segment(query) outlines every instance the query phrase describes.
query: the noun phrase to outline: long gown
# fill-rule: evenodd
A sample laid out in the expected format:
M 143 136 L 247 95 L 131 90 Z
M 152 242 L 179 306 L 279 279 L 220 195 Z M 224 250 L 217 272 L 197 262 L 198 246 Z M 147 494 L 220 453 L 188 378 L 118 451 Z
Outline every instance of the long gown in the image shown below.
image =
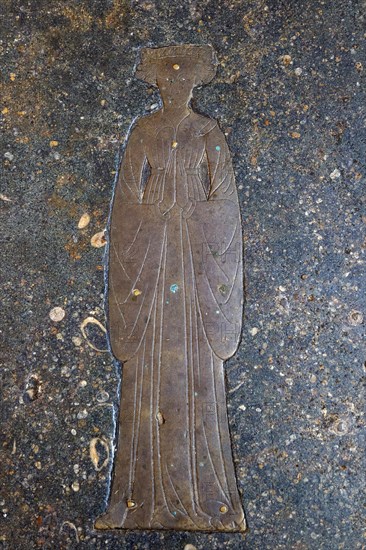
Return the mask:
M 112 352 L 123 364 L 118 443 L 108 509 L 104 517 L 104 528 L 123 528 L 245 531 L 245 521 L 235 477 L 227 415 L 223 362 L 236 352 L 240 336 L 243 300 L 241 219 L 230 154 L 224 137 L 215 121 L 191 111 L 176 127 L 162 122 L 159 113 L 139 120 L 129 138 L 121 167 L 112 210 L 110 238 L 109 295 L 109 324 Z

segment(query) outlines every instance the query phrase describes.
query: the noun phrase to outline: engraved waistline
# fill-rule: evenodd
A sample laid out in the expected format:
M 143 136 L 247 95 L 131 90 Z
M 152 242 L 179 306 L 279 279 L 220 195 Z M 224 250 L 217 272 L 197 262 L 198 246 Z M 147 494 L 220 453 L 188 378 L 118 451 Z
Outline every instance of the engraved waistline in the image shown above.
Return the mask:
M 165 174 L 167 170 L 164 168 L 152 168 L 151 171 L 151 175 L 158 175 Z M 199 175 L 199 169 L 187 169 L 189 168 L 185 169 L 182 172 L 188 175 Z

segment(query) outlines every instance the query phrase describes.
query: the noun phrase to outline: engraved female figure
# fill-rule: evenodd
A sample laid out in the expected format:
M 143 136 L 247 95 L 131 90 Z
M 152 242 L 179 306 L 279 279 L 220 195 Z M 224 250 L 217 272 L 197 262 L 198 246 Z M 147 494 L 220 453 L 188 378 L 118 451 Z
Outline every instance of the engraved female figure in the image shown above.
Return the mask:
M 121 167 L 112 210 L 110 239 L 109 314 L 110 334 L 113 353 L 123 364 L 123 372 L 118 444 L 108 510 L 96 522 L 97 529 L 124 528 L 243 531 L 246 527 L 234 472 L 227 416 L 223 362 L 235 353 L 239 341 L 242 313 L 242 294 L 241 221 L 230 155 L 224 138 L 216 122 L 191 110 L 190 101 L 194 86 L 209 82 L 215 74 L 215 54 L 210 46 L 186 45 L 143 50 L 137 76 L 159 87 L 163 102 L 163 109 L 137 121 L 128 140 Z

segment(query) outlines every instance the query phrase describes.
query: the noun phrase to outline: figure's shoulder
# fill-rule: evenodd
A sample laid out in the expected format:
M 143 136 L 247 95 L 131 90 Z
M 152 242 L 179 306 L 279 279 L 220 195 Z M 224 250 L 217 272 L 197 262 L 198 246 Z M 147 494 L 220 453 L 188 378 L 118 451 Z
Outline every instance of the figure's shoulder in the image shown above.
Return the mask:
M 131 132 L 144 134 L 145 133 L 153 126 L 156 124 L 157 117 L 157 113 L 155 113 L 151 114 L 145 115 L 139 118 L 134 121 L 131 127 Z
M 160 125 L 164 122 L 164 117 L 162 120 L 162 114 L 161 109 L 155 112 L 141 117 L 135 120 L 131 127 L 131 133 L 137 134 L 141 134 L 141 136 L 148 135 Z M 203 136 L 215 129 L 218 129 L 218 124 L 216 120 L 196 112 L 192 111 L 188 119 L 188 125 L 193 125 L 194 130 L 196 131 L 198 135 Z
M 202 115 L 198 113 L 194 112 L 194 121 L 195 125 L 197 128 L 199 135 L 203 136 L 212 131 L 213 129 L 218 127 L 217 122 L 216 120 L 211 118 L 207 116 Z

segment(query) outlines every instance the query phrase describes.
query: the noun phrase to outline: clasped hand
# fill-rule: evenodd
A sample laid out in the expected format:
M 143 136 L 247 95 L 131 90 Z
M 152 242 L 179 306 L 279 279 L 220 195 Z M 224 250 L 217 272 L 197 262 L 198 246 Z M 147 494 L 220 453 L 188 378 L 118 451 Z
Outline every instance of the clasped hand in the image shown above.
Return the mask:
M 176 203 L 172 204 L 166 203 L 165 201 L 161 201 L 156 204 L 156 208 L 159 215 L 164 217 L 164 219 L 169 219 L 171 214 L 173 210 L 177 208 L 182 211 L 182 216 L 187 219 L 193 212 L 196 205 L 196 201 L 189 199 L 185 206 L 181 209 Z

